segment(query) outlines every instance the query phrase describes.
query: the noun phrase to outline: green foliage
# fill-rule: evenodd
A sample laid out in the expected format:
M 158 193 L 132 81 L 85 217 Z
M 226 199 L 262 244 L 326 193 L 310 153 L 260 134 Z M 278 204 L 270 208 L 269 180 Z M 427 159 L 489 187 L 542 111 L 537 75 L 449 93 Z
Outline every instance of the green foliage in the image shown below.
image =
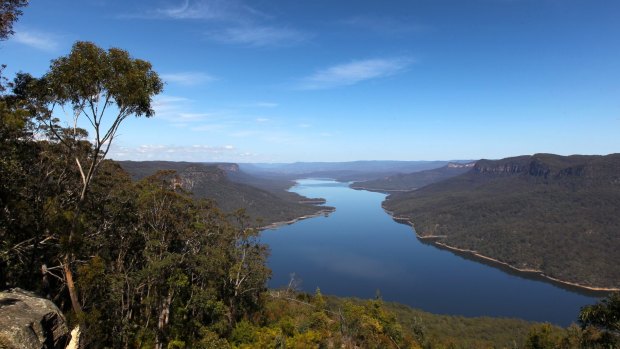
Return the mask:
M 269 271 L 265 264 L 267 248 L 258 242 L 256 230 L 243 228 L 245 217 L 224 215 L 212 202 L 197 200 L 174 184 L 174 175 L 169 173 L 158 174 L 136 183 L 115 163 L 90 156 L 97 144 L 64 137 L 58 143 L 37 140 L 32 136 L 40 120 L 39 105 L 30 102 L 31 83 L 40 83 L 23 75 L 14 84 L 14 93 L 0 98 L 1 123 L 0 170 L 3 180 L 0 185 L 0 280 L 3 286 L 18 287 L 38 291 L 54 300 L 65 311 L 71 309 L 62 266 L 70 253 L 76 297 L 83 311 L 69 318 L 80 322 L 83 339 L 91 348 L 141 346 L 227 348 L 225 340 L 237 321 L 260 308 Z M 76 159 L 83 162 L 97 158 L 97 176 L 92 175 L 87 197 L 83 195 L 84 173 L 74 166 Z
M 331 209 L 327 207 L 301 203 L 304 198 L 286 191 L 292 183 L 288 181 L 268 180 L 241 173 L 236 164 L 211 164 L 157 161 L 140 162 L 130 161 L 123 161 L 119 163 L 130 173 L 134 179 L 141 179 L 153 174 L 159 170 L 174 170 L 180 185 L 193 193 L 195 198 L 204 198 L 214 200 L 220 208 L 226 212 L 234 212 L 242 207 L 250 219 L 247 223 L 254 227 L 266 225 L 277 222 L 289 221 L 302 216 L 312 215 L 322 210 Z
M 0 40 L 5 40 L 14 33 L 12 29 L 14 23 L 22 13 L 21 8 L 26 6 L 28 4 L 28 0 L 0 0 Z
M 540 154 L 494 161 L 479 161 L 474 169 L 466 174 L 433 184 L 412 192 L 390 195 L 384 206 L 398 217 L 405 217 L 414 223 L 416 231 L 420 236 L 439 236 L 442 243 L 463 249 L 473 250 L 521 269 L 539 270 L 552 277 L 588 286 L 601 287 L 620 287 L 620 270 L 617 263 L 617 252 L 620 248 L 620 216 L 617 211 L 620 206 L 620 155 L 563 157 L 555 155 Z
M 588 306 L 582 308 L 579 317 L 579 322 L 584 332 L 584 341 L 587 345 L 601 347 L 620 347 L 620 292 L 614 292 L 607 297 L 596 304 Z
M 560 335 L 557 330 L 553 328 L 550 324 L 541 324 L 543 325 L 533 326 L 531 329 L 526 342 L 525 349 L 551 349 L 555 348 L 560 341 Z
M 243 320 L 238 323 L 232 332 L 230 338 L 231 342 L 236 345 L 253 343 L 256 339 L 256 333 L 258 328 L 247 321 Z
M 51 92 L 53 101 L 61 104 L 70 103 L 74 109 L 82 110 L 86 107 L 92 107 L 101 99 L 105 107 L 114 102 L 119 110 L 120 117 L 131 115 L 151 117 L 155 114 L 151 106 L 151 97 L 161 92 L 164 84 L 153 70 L 149 62 L 138 59 L 132 59 L 126 51 L 112 47 L 107 52 L 90 42 L 76 42 L 73 46 L 70 54 L 52 61 L 50 71 L 45 78 L 48 82 L 48 87 Z
M 53 300 L 81 326 L 83 344 L 91 348 L 195 348 L 216 349 L 243 348 L 380 348 L 507 347 L 523 343 L 530 348 L 573 348 L 579 345 L 601 347 L 617 345 L 619 295 L 583 310 L 580 319 L 583 328 L 572 327 L 563 331 L 547 324 L 534 327 L 524 321 L 500 319 L 473 319 L 432 315 L 378 299 L 366 301 L 325 297 L 318 288 L 314 296 L 281 291 L 266 291 L 266 282 L 271 273 L 265 264 L 269 249 L 259 241 L 259 234 L 242 211 L 232 214 L 222 212 L 206 193 L 213 182 L 221 185 L 216 193 L 222 197 L 227 194 L 253 198 L 255 207 L 281 198 L 292 210 L 266 205 L 269 221 L 300 212 L 316 212 L 316 207 L 290 204 L 298 197 L 254 189 L 222 180 L 221 169 L 189 168 L 159 172 L 135 182 L 117 163 L 103 159 L 119 125 L 127 115 L 152 116 L 151 97 L 162 90 L 161 82 L 148 62 L 132 59 L 127 52 L 117 49 L 103 50 L 91 43 L 77 42 L 69 55 L 53 61 L 50 73 L 40 80 L 20 73 L 11 85 L 12 93 L 0 96 L 0 286 L 32 289 Z M 60 128 L 50 109 L 59 104 L 71 106 L 76 118 L 85 113 L 95 131 L 95 142 L 86 141 L 86 130 Z M 108 130 L 100 128 L 106 109 L 114 103 L 119 111 Z M 202 185 L 192 188 L 181 185 L 188 178 Z M 214 199 L 223 206 L 239 201 Z M 42 140 L 33 135 L 46 133 L 50 138 Z M 274 189 L 282 184 L 263 184 Z

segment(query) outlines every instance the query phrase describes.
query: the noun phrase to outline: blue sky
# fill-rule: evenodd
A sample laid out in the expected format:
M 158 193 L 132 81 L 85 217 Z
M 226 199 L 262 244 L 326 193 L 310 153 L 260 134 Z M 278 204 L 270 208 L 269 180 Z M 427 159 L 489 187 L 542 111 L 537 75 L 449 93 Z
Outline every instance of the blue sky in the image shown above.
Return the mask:
M 119 47 L 128 50 L 134 57 L 149 60 L 166 82 L 164 93 L 155 99 L 157 115 L 151 119 L 130 119 L 121 128 L 110 155 L 114 159 L 258 162 L 381 160 L 434 160 L 496 158 L 541 152 L 564 154 L 609 154 L 620 150 L 620 0 L 406 0 L 402 1 L 184 0 L 151 1 L 57 0 L 31 2 L 15 27 L 16 35 L 0 44 L 0 63 L 8 64 L 7 76 L 19 70 L 38 76 L 46 72 L 51 59 L 67 54 L 75 40 L 92 41 L 104 48 Z

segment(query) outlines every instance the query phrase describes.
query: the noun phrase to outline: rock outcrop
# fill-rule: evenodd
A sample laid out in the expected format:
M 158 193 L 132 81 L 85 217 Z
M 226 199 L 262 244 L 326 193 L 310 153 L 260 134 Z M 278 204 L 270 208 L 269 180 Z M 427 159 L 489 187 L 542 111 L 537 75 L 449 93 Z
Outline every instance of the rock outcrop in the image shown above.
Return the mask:
M 0 349 L 60 349 L 65 348 L 71 337 L 64 317 L 59 309 L 49 300 L 37 296 L 29 292 L 16 288 L 6 292 L 0 292 Z

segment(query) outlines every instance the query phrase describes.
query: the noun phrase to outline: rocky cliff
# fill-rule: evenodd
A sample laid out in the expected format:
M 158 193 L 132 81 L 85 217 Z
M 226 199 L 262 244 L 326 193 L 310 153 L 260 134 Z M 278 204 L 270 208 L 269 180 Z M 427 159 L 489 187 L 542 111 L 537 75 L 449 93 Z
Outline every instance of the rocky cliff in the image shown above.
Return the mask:
M 537 154 L 496 160 L 479 160 L 471 171 L 427 186 L 411 192 L 392 194 L 384 204 L 386 209 L 415 224 L 416 232 L 423 236 L 442 236 L 441 244 L 473 251 L 520 269 L 539 270 L 548 277 L 591 288 L 620 289 L 620 269 L 617 262 L 620 245 L 620 154 L 562 156 L 550 154 Z
M 19 289 L 12 289 L 7 292 L 0 292 L 0 348 L 5 349 L 64 349 L 69 342 L 70 337 L 65 318 L 57 307 L 51 301 Z

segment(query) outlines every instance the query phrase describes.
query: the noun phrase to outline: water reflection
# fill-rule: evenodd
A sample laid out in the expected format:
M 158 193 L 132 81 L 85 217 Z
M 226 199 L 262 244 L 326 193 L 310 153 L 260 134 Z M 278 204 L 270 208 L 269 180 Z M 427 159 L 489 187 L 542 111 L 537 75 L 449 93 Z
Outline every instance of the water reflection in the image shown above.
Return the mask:
M 386 300 L 401 302 L 430 312 L 474 316 L 492 316 L 517 317 L 566 325 L 574 321 L 581 306 L 595 302 L 595 295 L 580 293 L 539 280 L 525 277 L 507 268 L 500 268 L 472 260 L 470 256 L 460 255 L 434 247 L 417 239 L 410 227 L 393 221 L 380 207 L 385 194 L 350 189 L 345 183 L 315 179 L 301 181 L 291 190 L 308 197 L 321 197 L 327 200 L 326 205 L 336 207 L 336 211 L 327 217 L 317 217 L 263 232 L 263 240 L 272 247 L 269 264 L 273 271 L 270 287 L 286 286 L 292 273 L 302 279 L 301 289 L 311 293 L 319 286 L 324 294 L 372 298 L 378 288 Z

